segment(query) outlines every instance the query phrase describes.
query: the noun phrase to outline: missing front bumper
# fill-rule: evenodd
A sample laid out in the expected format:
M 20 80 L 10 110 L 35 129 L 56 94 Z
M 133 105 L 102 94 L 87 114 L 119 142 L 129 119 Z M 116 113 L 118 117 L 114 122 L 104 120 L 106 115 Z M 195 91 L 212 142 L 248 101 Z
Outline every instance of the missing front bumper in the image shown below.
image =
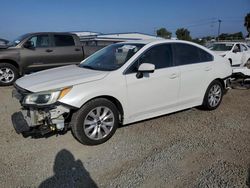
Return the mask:
M 68 123 L 66 123 L 66 119 L 70 113 L 70 109 L 61 105 L 57 106 L 53 106 L 53 108 L 35 109 L 37 108 L 31 107 L 29 108 L 27 107 L 20 112 L 17 112 L 12 115 L 12 120 L 13 126 L 16 132 L 19 134 L 21 133 L 24 137 L 30 136 L 35 137 L 39 135 L 39 136 L 43 136 L 49 133 L 54 132 L 65 132 L 65 130 L 68 130 Z
M 31 136 L 32 137 L 38 137 L 43 136 L 54 131 L 55 130 L 55 126 L 39 125 L 31 127 L 30 127 L 25 119 L 25 118 L 22 112 L 17 112 L 12 115 L 12 123 L 15 130 L 17 134 L 21 134 L 25 137 Z
M 21 113 L 23 112 L 17 112 L 13 114 L 12 117 L 11 116 L 13 126 L 16 132 L 16 133 L 20 134 L 21 133 L 29 132 L 30 130 L 30 128 L 28 124 L 24 118 L 23 114 Z

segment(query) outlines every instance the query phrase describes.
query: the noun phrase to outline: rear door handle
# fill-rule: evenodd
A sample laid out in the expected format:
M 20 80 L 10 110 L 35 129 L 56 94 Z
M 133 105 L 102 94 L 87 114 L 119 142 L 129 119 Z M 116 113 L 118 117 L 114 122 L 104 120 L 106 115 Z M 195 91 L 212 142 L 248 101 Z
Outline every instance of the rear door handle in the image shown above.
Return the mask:
M 47 49 L 46 52 L 51 53 L 49 52 L 53 52 L 53 50 L 49 49 Z
M 170 79 L 174 79 L 178 77 L 178 74 L 174 73 L 169 76 Z
M 80 51 L 80 49 L 78 48 L 76 48 L 75 51 Z
M 210 67 L 205 67 L 205 71 L 209 71 L 213 68 Z

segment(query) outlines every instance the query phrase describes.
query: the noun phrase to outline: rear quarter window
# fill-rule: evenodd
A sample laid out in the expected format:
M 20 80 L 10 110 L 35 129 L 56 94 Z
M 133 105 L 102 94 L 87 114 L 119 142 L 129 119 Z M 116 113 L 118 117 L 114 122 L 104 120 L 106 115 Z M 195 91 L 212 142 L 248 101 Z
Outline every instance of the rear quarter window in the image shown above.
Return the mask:
M 213 61 L 214 60 L 213 55 L 212 55 L 204 50 L 203 49 L 199 49 L 200 57 L 200 61 L 202 62 L 206 62 Z

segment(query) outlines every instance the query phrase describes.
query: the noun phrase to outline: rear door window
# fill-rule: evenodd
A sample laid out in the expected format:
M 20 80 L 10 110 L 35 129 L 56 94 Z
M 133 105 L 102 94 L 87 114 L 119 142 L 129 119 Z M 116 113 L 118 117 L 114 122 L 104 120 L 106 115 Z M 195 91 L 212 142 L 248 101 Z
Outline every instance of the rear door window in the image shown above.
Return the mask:
M 213 60 L 213 56 L 204 50 L 199 48 L 195 46 L 190 44 L 180 43 L 175 43 L 173 44 L 174 52 L 174 57 L 175 65 L 184 65 L 200 63 L 204 62 L 208 62 Z
M 70 35 L 63 35 L 58 34 L 54 35 L 54 42 L 56 47 L 70 46 L 74 46 L 75 44 L 73 37 Z

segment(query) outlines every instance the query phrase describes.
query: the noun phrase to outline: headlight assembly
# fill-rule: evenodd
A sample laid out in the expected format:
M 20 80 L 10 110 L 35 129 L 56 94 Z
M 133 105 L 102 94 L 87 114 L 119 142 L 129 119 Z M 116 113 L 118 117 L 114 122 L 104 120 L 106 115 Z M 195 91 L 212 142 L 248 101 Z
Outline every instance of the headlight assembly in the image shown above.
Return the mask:
M 64 97 L 71 89 L 71 87 L 69 88 L 65 88 L 60 90 L 50 91 L 40 92 L 31 94 L 26 96 L 23 101 L 23 104 L 43 105 L 47 105 L 55 103 L 58 100 Z

